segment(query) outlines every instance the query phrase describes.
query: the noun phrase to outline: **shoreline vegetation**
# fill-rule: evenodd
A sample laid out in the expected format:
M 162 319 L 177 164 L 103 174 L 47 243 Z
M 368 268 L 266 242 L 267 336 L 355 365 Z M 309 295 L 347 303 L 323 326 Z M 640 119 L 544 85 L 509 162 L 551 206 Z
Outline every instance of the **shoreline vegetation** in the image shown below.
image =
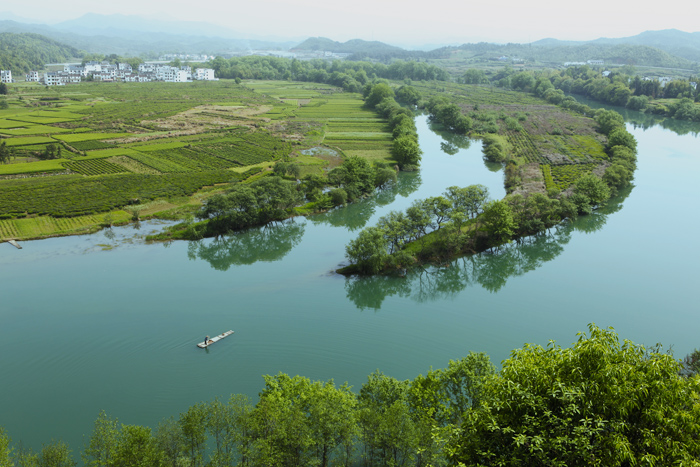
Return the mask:
M 680 362 L 658 344 L 649 348 L 619 338 L 612 328 L 605 329 L 589 324 L 587 333 L 577 333 L 577 341 L 565 349 L 551 341 L 546 348 L 531 343 L 514 350 L 498 371 L 486 353 L 473 353 L 405 382 L 376 370 L 356 392 L 349 385 L 282 374 L 263 376 L 265 384 L 256 403 L 245 395 L 233 394 L 228 398 L 197 403 L 175 417 L 166 418 L 155 427 L 125 424 L 101 411 L 96 418 L 92 433 L 86 434 L 80 457 L 88 466 L 213 466 L 400 465 L 404 466 L 449 465 L 586 465 L 592 462 L 602 465 L 638 464 L 655 460 L 674 465 L 696 465 L 700 450 L 697 434 L 700 429 L 699 383 L 700 351 L 695 351 Z M 0 466 L 75 466 L 74 454 L 66 443 L 52 440 L 36 451 L 10 439 L 9 431 L 0 426 Z
M 63 96 L 62 90 L 12 85 L 9 108 L 0 112 L 0 130 L 4 163 L 0 167 L 3 206 L 0 215 L 0 239 L 31 239 L 86 232 L 154 216 L 185 221 L 155 239 L 198 239 L 290 217 L 326 211 L 393 183 L 397 169 L 415 170 L 421 158 L 410 107 L 429 111 L 432 120 L 459 137 L 481 138 L 486 159 L 504 164 L 507 198 L 487 205 L 500 211 L 501 228 L 487 227 L 481 215 L 465 223 L 458 219 L 459 234 L 441 218 L 433 227 L 420 228 L 427 237 L 381 269 L 391 271 L 422 261 L 443 262 L 458 252 L 480 251 L 542 230 L 595 208 L 618 189 L 630 184 L 635 167 L 635 141 L 625 130 L 622 119 L 615 117 L 615 128 L 607 128 L 608 110 L 594 111 L 561 91 L 586 77 L 602 89 L 601 81 L 585 68 L 567 69 L 566 74 L 504 71 L 495 88 L 449 82 L 449 75 L 434 65 L 396 61 L 390 66 L 366 62 L 331 62 L 248 57 L 215 62 L 219 74 L 234 80 L 193 85 L 185 99 L 169 88 L 142 82 L 136 87 L 123 83 L 84 83 L 71 87 L 82 91 Z M 263 192 L 269 189 L 271 198 L 289 191 L 298 179 L 294 202 L 266 207 Z M 335 156 L 302 156 L 304 147 L 333 151 Z M 460 82 L 483 83 L 485 78 L 471 69 Z M 223 222 L 227 210 L 247 210 L 247 215 Z M 262 78 L 303 80 L 298 83 L 241 81 Z M 351 266 L 339 272 L 369 272 L 365 267 Z M 341 91 L 363 93 L 364 107 L 358 99 Z M 610 191 L 609 195 L 592 177 L 603 179 Z M 595 116 L 597 128 L 582 121 Z M 148 104 L 150 95 L 158 96 L 158 103 Z M 356 161 L 349 172 L 343 161 Z M 373 178 L 372 185 L 355 177 Z M 438 196 L 432 201 L 443 202 L 446 196 Z M 545 115 L 558 107 L 556 115 Z M 130 103 L 129 112 L 121 103 Z
M 429 112 L 431 120 L 441 124 L 449 131 L 482 139 L 485 160 L 504 164 L 506 196 L 503 200 L 490 200 L 486 188 L 481 186 L 451 187 L 442 195 L 416 201 L 404 212 L 392 212 L 381 218 L 376 226 L 368 227 L 346 246 L 346 258 L 352 263 L 336 271 L 343 275 L 404 274 L 406 269 L 427 264 L 445 264 L 461 255 L 477 253 L 548 230 L 559 223 L 589 213 L 601 206 L 620 189 L 630 185 L 636 169 L 636 139 L 625 129 L 623 116 L 611 110 L 594 111 L 570 98 L 558 104 L 566 113 L 552 112 L 536 124 L 530 110 L 537 107 L 530 102 L 515 110 L 505 105 L 480 106 L 454 93 L 436 93 L 419 104 Z M 567 138 L 582 146 L 575 152 L 564 146 Z M 548 81 L 544 79 L 533 87 L 533 93 L 537 96 Z M 559 146 L 548 154 L 540 148 L 550 145 L 552 139 Z M 529 119 L 535 125 L 525 129 Z

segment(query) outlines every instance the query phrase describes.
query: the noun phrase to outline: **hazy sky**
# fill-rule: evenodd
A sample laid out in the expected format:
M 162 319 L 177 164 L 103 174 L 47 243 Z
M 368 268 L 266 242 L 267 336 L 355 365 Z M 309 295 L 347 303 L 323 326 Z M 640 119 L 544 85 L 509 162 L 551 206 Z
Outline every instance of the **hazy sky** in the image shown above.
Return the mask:
M 121 0 L 109 2 L 90 0 L 73 0 L 66 2 L 51 0 L 33 0 L 9 3 L 0 9 L 7 9 L 20 16 L 48 22 L 56 22 L 75 18 L 87 13 L 140 15 L 182 20 L 205 21 L 223 25 L 245 34 L 300 37 L 322 36 L 341 41 L 356 38 L 408 44 L 487 41 L 494 42 L 529 42 L 550 37 L 565 40 L 587 40 L 602 37 L 621 37 L 635 35 L 643 31 L 673 28 L 688 32 L 700 31 L 697 19 L 700 12 L 700 3 L 696 0 L 682 0 L 666 3 L 624 0 L 553 1 L 549 0 L 483 0 L 479 1 L 435 0 L 355 0 L 351 1 L 323 0 L 198 0 Z

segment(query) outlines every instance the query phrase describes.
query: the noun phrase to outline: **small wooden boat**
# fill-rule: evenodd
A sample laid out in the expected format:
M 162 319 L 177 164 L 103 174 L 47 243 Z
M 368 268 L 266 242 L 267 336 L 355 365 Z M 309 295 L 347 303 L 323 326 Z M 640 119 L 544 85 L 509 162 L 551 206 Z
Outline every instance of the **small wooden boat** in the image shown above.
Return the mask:
M 212 337 L 206 342 L 201 342 L 196 345 L 200 348 L 205 348 L 222 339 L 234 333 L 234 331 L 230 330 L 216 336 Z

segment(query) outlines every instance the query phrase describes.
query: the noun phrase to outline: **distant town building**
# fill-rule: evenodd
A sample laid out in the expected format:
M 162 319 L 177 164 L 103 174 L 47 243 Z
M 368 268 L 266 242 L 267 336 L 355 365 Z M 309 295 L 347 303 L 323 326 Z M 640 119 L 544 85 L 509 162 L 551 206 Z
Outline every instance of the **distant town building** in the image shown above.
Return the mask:
M 604 60 L 588 60 L 586 63 L 589 65 L 601 66 L 604 65 Z
M 195 71 L 193 78 L 196 80 L 216 80 L 214 70 L 209 68 L 197 68 Z
M 39 82 L 40 80 L 40 76 L 38 71 L 31 71 L 25 75 L 25 81 L 30 82 Z
M 587 64 L 584 62 L 565 62 L 564 65 L 566 67 L 579 66 L 583 66 Z
M 14 81 L 12 77 L 12 74 L 10 70 L 0 70 L 0 82 L 3 83 L 13 83 Z

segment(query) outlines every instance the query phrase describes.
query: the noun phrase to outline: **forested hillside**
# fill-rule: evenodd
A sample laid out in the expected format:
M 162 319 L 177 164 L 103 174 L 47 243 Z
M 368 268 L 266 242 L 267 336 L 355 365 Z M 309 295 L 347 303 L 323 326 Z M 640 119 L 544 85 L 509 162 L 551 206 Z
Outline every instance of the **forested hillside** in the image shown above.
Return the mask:
M 27 33 L 22 34 L 0 33 L 0 69 L 11 70 L 15 74 L 25 73 L 33 69 L 43 68 L 44 64 L 49 63 L 63 62 L 74 58 L 81 57 L 83 53 L 77 49 L 60 43 L 37 34 Z

